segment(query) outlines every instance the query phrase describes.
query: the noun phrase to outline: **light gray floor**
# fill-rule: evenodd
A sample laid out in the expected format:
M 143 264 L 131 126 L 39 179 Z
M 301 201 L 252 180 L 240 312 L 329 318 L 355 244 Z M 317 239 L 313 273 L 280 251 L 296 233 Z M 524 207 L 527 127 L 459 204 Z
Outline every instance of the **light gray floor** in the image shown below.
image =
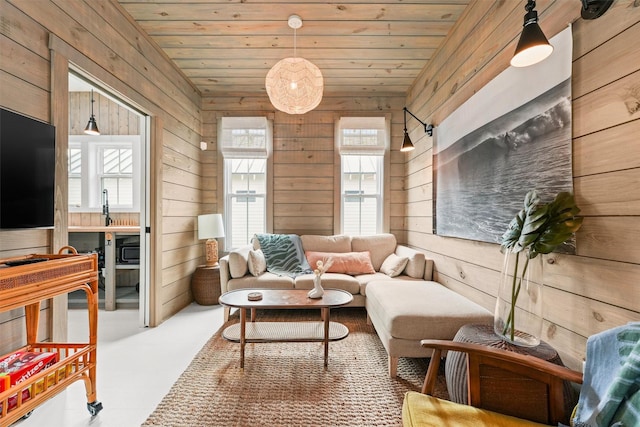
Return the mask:
M 171 386 L 206 342 L 223 323 L 223 309 L 219 306 L 200 306 L 194 303 L 155 328 L 138 328 L 138 310 L 99 311 L 98 341 L 97 396 L 105 408 L 93 419 L 87 410 L 84 382 L 75 382 L 60 394 L 39 406 L 29 418 L 15 423 L 13 427 L 74 427 L 85 426 L 118 427 L 140 426 L 169 390 Z M 69 310 L 69 342 L 86 342 L 88 338 L 88 323 L 86 310 Z

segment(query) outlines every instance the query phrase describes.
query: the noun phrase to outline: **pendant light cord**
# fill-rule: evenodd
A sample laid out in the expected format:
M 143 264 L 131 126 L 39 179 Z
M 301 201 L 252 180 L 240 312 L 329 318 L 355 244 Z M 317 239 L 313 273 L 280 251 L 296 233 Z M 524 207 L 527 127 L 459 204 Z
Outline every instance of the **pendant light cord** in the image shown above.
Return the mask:
M 93 105 L 95 101 L 94 102 L 93 89 L 91 89 L 91 117 L 94 117 L 94 105 Z
M 297 40 L 296 38 L 297 34 L 297 30 L 298 29 L 294 28 L 294 58 L 298 57 L 297 56 Z

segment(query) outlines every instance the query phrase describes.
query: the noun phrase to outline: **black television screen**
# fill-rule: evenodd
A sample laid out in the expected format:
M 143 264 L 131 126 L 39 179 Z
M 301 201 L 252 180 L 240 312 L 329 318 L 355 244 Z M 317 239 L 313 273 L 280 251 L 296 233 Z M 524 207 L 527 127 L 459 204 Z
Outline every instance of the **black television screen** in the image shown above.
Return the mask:
M 12 229 L 46 227 L 54 227 L 55 161 L 55 126 L 20 115 L 4 109 L 0 109 L 0 229 Z

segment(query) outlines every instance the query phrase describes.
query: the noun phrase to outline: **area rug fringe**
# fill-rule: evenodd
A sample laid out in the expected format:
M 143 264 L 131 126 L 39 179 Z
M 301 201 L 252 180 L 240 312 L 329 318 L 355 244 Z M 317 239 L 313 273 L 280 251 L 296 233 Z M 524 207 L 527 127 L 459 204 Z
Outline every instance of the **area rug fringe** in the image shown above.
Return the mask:
M 350 329 L 347 339 L 330 344 L 328 369 L 323 369 L 323 348 L 321 343 L 268 343 L 247 345 L 244 371 L 239 368 L 239 344 L 229 342 L 221 337 L 221 330 L 238 320 L 233 318 L 207 342 L 143 425 L 170 427 L 205 426 L 361 426 L 365 427 L 400 426 L 402 401 L 406 390 L 420 391 L 428 362 L 421 359 L 401 359 L 398 368 L 398 378 L 392 379 L 388 377 L 386 353 L 372 326 L 366 324 L 366 312 L 360 308 L 345 308 L 332 311 L 331 320 L 343 323 Z M 298 310 L 258 311 L 258 321 L 318 320 L 318 312 Z M 440 376 L 437 390 L 440 397 L 447 398 L 444 377 Z

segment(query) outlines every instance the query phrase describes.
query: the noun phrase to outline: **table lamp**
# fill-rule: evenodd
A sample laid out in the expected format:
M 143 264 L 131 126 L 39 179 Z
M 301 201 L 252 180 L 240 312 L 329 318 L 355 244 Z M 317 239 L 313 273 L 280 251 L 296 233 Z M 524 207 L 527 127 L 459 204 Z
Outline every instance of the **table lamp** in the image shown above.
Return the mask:
M 205 245 L 206 263 L 207 267 L 214 267 L 218 265 L 218 245 L 215 239 L 216 238 L 225 236 L 223 222 L 221 214 L 207 214 L 198 216 L 198 240 L 207 239 Z

